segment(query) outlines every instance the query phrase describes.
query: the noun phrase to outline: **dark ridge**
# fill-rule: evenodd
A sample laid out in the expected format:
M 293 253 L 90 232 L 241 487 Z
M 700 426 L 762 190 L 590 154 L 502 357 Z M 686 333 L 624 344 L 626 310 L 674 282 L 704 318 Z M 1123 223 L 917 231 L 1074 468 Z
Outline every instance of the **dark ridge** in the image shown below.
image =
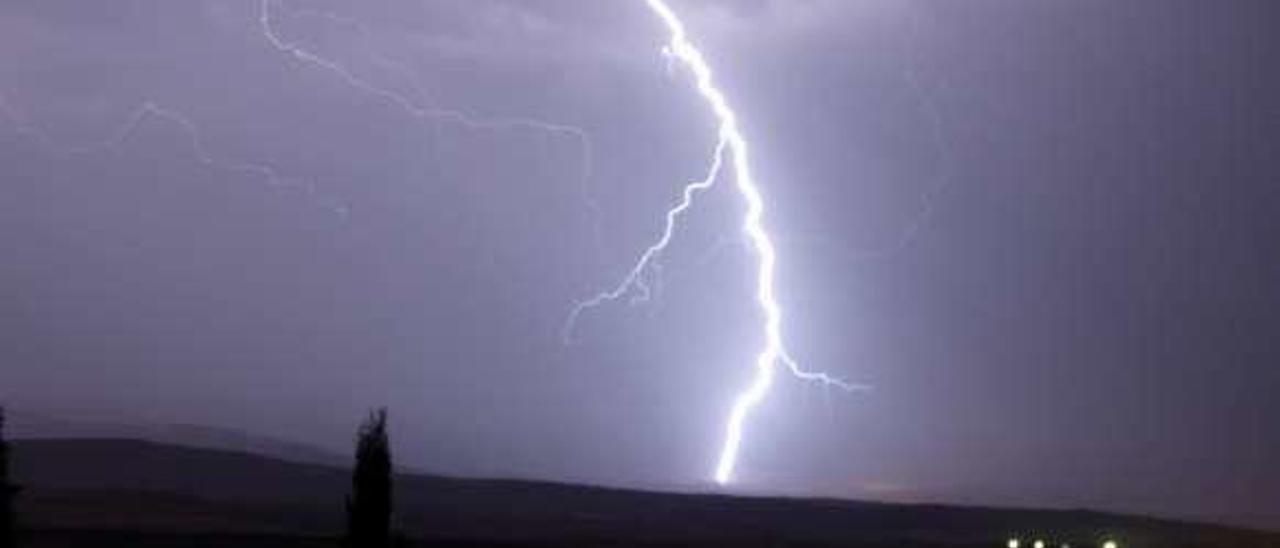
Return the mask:
M 1078 510 L 1057 511 L 876 503 L 859 501 L 662 493 L 518 480 L 480 480 L 409 474 L 395 477 L 396 527 L 415 538 L 428 537 L 453 543 L 506 543 L 516 545 L 723 545 L 746 546 L 800 545 L 815 546 L 999 546 L 1010 535 L 1039 536 L 1080 546 L 1094 546 L 1105 536 L 1124 540 L 1124 546 L 1280 546 L 1280 535 L 1207 525 Z M 292 462 L 245 453 L 181 447 L 131 440 L 29 440 L 13 443 L 14 477 L 28 487 L 18 509 L 25 525 L 38 531 L 118 530 L 120 534 L 203 535 L 211 534 L 282 535 L 301 538 L 336 537 L 342 531 L 344 498 L 350 485 L 349 471 L 340 467 Z

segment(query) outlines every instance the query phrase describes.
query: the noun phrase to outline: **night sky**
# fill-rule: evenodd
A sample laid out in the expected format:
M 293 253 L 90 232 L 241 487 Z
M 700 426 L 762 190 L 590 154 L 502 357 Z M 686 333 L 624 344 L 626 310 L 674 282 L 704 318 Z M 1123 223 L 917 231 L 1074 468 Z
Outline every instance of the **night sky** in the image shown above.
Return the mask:
M 708 490 L 728 406 L 747 382 L 760 339 L 752 254 L 740 231 L 742 202 L 726 183 L 700 196 L 662 261 L 651 303 L 615 303 L 585 312 L 567 346 L 560 331 L 574 303 L 615 285 L 658 233 L 682 186 L 706 172 L 716 128 L 687 75 L 660 55 L 667 33 L 640 0 L 270 0 L 274 37 L 326 59 L 329 69 L 277 47 L 262 30 L 258 0 L 4 0 L 0 11 L 0 400 L 16 409 L 74 419 L 218 425 L 347 451 L 354 427 L 370 407 L 389 406 L 399 464 L 448 474 L 536 478 L 651 488 Z M 1280 35 L 1280 8 L 1273 1 L 1138 1 L 673 0 L 741 117 L 779 251 L 778 283 L 788 347 L 804 366 L 875 387 L 870 393 L 846 394 L 781 377 L 749 423 L 734 489 L 740 492 L 1110 509 L 1280 527 Z M 447 115 L 416 116 L 432 108 L 466 113 L 479 127 Z

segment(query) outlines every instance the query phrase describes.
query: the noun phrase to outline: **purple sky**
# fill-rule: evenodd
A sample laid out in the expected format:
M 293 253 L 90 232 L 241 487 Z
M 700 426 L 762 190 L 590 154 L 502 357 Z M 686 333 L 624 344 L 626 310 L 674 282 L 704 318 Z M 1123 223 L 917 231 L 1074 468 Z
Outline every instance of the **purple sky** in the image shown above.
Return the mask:
M 0 399 L 16 408 L 74 417 L 226 426 L 346 450 L 355 424 L 371 406 L 390 406 L 400 463 L 443 473 L 556 479 L 620 485 L 702 488 L 714 464 L 726 408 L 748 380 L 758 340 L 751 258 L 738 231 L 742 205 L 726 184 L 701 197 L 662 263 L 661 291 L 649 305 L 601 307 L 581 317 L 575 345 L 563 347 L 558 331 L 574 302 L 615 284 L 661 228 L 663 212 L 704 168 L 715 139 L 713 122 L 681 71 L 670 72 L 659 51 L 667 36 L 641 1 L 545 0 L 272 0 L 275 36 L 337 63 L 348 77 L 277 49 L 259 27 L 259 1 L 8 0 L 0 15 Z M 1274 2 L 1112 1 L 675 0 L 742 117 L 780 251 L 779 284 L 790 350 L 808 367 L 876 386 L 871 394 L 845 396 L 782 378 L 750 424 L 738 471 L 741 490 L 912 500 L 1089 507 L 1202 517 L 1280 527 L 1280 239 L 1280 47 Z M 449 117 L 415 117 L 411 109 L 459 109 L 479 120 L 533 119 L 582 129 L 590 139 L 537 127 L 471 128 Z M 131 119 L 148 100 L 161 110 Z

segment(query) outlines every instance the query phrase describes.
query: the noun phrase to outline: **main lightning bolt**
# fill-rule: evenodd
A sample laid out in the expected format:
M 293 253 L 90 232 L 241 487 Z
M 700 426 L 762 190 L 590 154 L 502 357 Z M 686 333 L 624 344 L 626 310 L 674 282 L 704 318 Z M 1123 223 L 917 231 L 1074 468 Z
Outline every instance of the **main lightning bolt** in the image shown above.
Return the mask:
M 727 152 L 731 154 L 736 188 L 746 205 L 742 228 L 758 258 L 755 297 L 763 318 L 764 345 L 755 359 L 754 376 L 748 387 L 735 398 L 726 423 L 722 448 L 714 472 L 715 482 L 724 485 L 732 480 L 748 416 L 769 392 L 780 364 L 790 373 L 799 379 L 849 391 L 866 390 L 866 386 L 848 383 L 823 373 L 803 370 L 787 351 L 782 334 L 782 310 L 775 293 L 776 250 L 771 237 L 763 222 L 764 200 L 750 169 L 749 146 L 738 125 L 737 116 L 722 91 L 717 87 L 710 68 L 701 52 L 693 45 L 681 20 L 664 0 L 646 0 L 647 6 L 665 24 L 670 36 L 664 51 L 670 61 L 678 62 L 691 72 L 698 92 L 705 101 L 718 122 L 718 141 L 707 176 L 684 187 L 681 200 L 666 213 L 666 222 L 660 238 L 643 252 L 633 267 L 616 287 L 577 304 L 570 314 L 565 335 L 570 336 L 577 319 L 584 311 L 630 294 L 632 302 L 646 299 L 650 292 L 645 274 L 657 268 L 657 259 L 671 240 L 678 219 L 689 209 L 696 194 L 714 185 L 720 173 Z
M 754 379 L 748 387 L 735 398 L 726 426 L 724 440 L 714 477 L 719 484 L 727 484 L 732 478 L 747 416 L 764 398 L 772 384 L 778 363 L 782 363 L 790 373 L 801 379 L 851 391 L 866 388 L 839 380 L 824 373 L 804 371 L 785 349 L 781 328 L 782 312 L 775 294 L 775 267 L 777 259 L 775 247 L 763 222 L 764 202 L 758 187 L 751 174 L 748 143 L 738 127 L 737 117 L 723 93 L 716 85 L 710 68 L 702 54 L 690 41 L 683 24 L 673 10 L 662 0 L 647 0 L 647 5 L 664 23 L 671 35 L 666 51 L 673 58 L 684 64 L 693 74 L 698 92 L 708 104 L 719 123 L 720 146 L 714 164 L 718 170 L 722 148 L 727 145 L 732 154 L 736 187 L 746 204 L 743 228 L 757 254 L 757 275 L 756 298 L 763 315 L 764 346 L 756 358 Z

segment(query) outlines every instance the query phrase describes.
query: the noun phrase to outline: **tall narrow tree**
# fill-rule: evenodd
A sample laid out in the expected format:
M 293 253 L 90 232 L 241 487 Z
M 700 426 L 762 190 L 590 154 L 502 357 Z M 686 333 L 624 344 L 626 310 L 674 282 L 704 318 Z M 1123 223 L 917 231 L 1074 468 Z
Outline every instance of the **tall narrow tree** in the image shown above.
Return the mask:
M 18 489 L 10 480 L 8 444 L 4 436 L 5 415 L 4 408 L 0 406 L 0 548 L 12 548 L 15 544 L 14 534 L 15 524 L 13 506 L 13 502 Z
M 347 545 L 351 548 L 387 548 L 390 540 L 390 519 L 392 508 L 392 464 L 386 427 L 387 413 L 385 408 L 374 411 L 362 425 L 358 435 L 352 482 L 352 491 L 347 498 Z

